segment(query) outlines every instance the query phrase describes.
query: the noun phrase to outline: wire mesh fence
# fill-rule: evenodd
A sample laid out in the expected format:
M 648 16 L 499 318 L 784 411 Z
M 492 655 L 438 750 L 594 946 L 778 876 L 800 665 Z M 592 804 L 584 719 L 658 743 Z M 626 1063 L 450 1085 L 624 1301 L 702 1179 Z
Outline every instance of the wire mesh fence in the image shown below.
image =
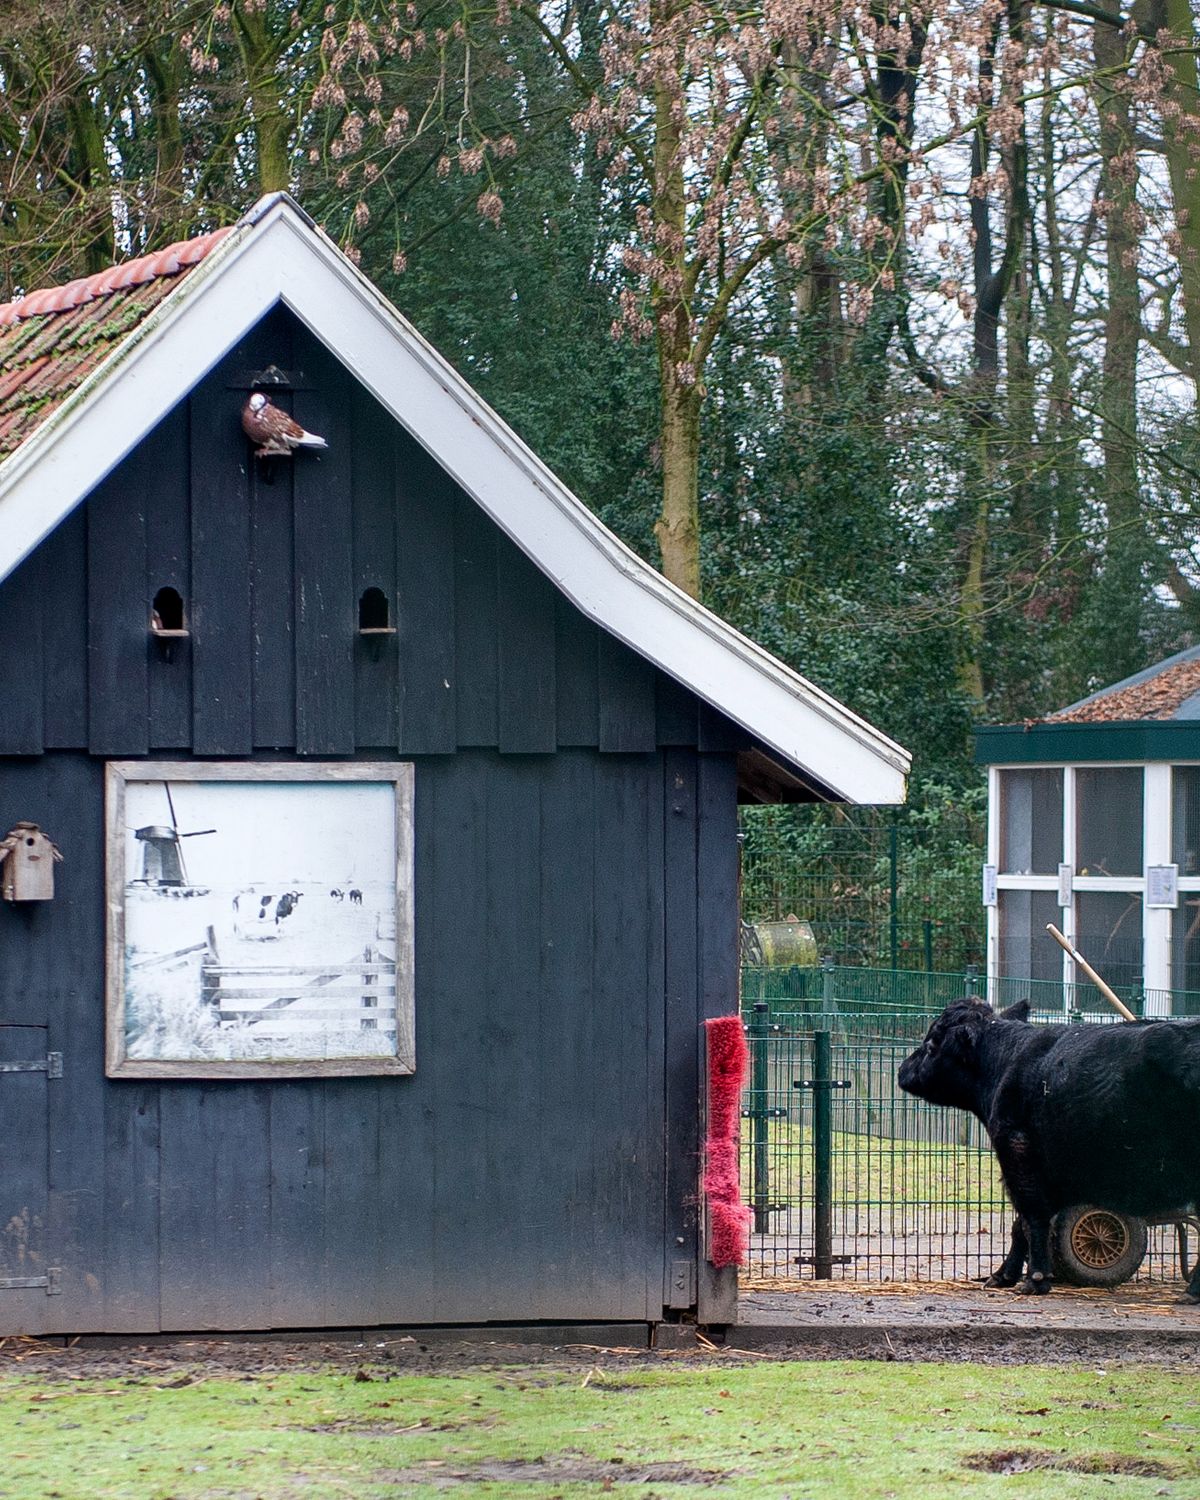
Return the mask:
M 743 1100 L 742 1187 L 753 1216 L 747 1277 L 754 1280 L 936 1281 L 984 1279 L 1007 1251 L 1012 1218 L 990 1144 L 979 1122 L 961 1112 L 936 1108 L 900 1092 L 895 1072 L 946 1002 L 964 993 L 964 975 L 914 976 L 931 982 L 921 997 L 912 975 L 826 968 L 805 974 L 815 994 L 766 994 L 781 972 L 743 971 L 744 1011 L 752 1069 Z M 1148 1253 L 1138 1274 L 1145 1279 L 1177 1278 L 1180 1254 L 1174 1226 L 1151 1227 Z M 1089 996 L 1067 995 L 1080 1019 L 1092 1012 Z M 1063 1020 L 1062 996 L 1040 1013 L 1041 1019 Z
M 972 994 L 985 998 L 998 1010 L 1026 1000 L 1039 1018 L 1063 1021 L 1117 1019 L 1111 1005 L 1092 983 L 1002 976 L 985 982 L 979 965 L 971 963 L 956 972 L 926 972 L 915 970 L 836 965 L 827 960 L 805 966 L 742 966 L 742 1006 L 746 1013 L 756 1001 L 766 1001 L 774 1015 L 807 1018 L 833 1007 L 887 1015 L 914 1013 L 923 1019 L 923 1027 L 953 999 Z M 1136 983 L 1113 986 L 1116 993 L 1137 1016 L 1200 1016 L 1200 991 L 1147 989 Z
M 819 951 L 844 966 L 859 965 L 940 972 L 983 960 L 984 921 L 979 898 L 979 870 L 983 855 L 983 802 L 964 799 L 963 805 L 941 805 L 936 817 L 917 809 L 885 814 L 876 809 L 776 807 L 743 809 L 741 824 L 743 917 L 750 923 L 778 921 L 792 914 L 811 925 Z

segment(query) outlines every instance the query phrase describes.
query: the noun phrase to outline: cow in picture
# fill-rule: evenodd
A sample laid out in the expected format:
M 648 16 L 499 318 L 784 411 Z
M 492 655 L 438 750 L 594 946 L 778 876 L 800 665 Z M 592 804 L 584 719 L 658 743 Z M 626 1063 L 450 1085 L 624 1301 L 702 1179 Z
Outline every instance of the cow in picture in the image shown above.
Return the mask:
M 1056 1213 L 1083 1203 L 1145 1218 L 1165 1218 L 1192 1211 L 1200 1198 L 1200 1020 L 1139 1022 L 1109 1025 L 1030 1025 L 1025 1001 L 998 1014 L 979 999 L 966 998 L 953 1002 L 932 1024 L 923 1043 L 900 1065 L 899 1088 L 930 1103 L 969 1111 L 983 1123 L 995 1150 L 1008 1193 L 1018 1216 L 1009 1253 L 987 1284 L 1046 1294 L 1052 1285 L 1050 1226 Z M 1200 1263 L 1188 1282 L 1186 1300 L 1200 1303 Z

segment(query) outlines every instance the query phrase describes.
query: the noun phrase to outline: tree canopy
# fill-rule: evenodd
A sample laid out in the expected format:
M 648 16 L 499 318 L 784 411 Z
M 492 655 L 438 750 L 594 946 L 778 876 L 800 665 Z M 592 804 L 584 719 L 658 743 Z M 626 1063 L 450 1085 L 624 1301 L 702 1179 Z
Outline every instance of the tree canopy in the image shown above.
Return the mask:
M 1190 641 L 1200 620 L 1196 408 L 1200 353 L 1200 118 L 1193 19 L 1186 0 L 1136 0 L 1131 11 L 1088 0 L 757 0 L 747 7 L 692 0 L 482 0 L 482 4 L 238 0 L 216 5 L 160 0 L 13 0 L 0 51 L 0 295 L 10 296 L 234 218 L 263 191 L 288 187 L 553 467 L 633 546 L 784 658 L 916 751 L 919 774 L 942 788 L 968 781 L 970 723 L 1038 715 Z

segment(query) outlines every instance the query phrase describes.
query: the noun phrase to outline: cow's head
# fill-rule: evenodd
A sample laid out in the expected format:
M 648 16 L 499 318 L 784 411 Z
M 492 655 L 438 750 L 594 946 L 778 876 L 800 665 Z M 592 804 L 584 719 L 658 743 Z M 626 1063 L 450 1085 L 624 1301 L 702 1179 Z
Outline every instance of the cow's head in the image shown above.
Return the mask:
M 897 1077 L 899 1088 L 933 1104 L 970 1109 L 976 1097 L 980 1073 L 979 1043 L 984 1031 L 999 1020 L 1027 1022 L 1030 1004 L 1023 1001 L 998 1014 L 985 1002 L 973 997 L 965 997 L 949 1005 L 929 1028 L 924 1041 L 901 1065 Z

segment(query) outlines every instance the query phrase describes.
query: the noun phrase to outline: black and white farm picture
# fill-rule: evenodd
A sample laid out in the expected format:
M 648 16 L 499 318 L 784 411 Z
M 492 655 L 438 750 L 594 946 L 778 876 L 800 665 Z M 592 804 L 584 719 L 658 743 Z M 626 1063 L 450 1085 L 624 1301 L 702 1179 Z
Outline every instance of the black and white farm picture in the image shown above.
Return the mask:
M 238 1064 L 335 1064 L 340 1072 L 402 1056 L 405 1027 L 397 1006 L 398 907 L 400 947 L 406 946 L 405 899 L 398 900 L 398 790 L 394 781 L 126 779 L 121 787 L 121 829 L 110 828 L 110 839 L 120 838 L 122 932 L 122 1061 L 130 1065 L 209 1063 L 221 1072 Z M 400 975 L 409 970 L 401 952 Z

